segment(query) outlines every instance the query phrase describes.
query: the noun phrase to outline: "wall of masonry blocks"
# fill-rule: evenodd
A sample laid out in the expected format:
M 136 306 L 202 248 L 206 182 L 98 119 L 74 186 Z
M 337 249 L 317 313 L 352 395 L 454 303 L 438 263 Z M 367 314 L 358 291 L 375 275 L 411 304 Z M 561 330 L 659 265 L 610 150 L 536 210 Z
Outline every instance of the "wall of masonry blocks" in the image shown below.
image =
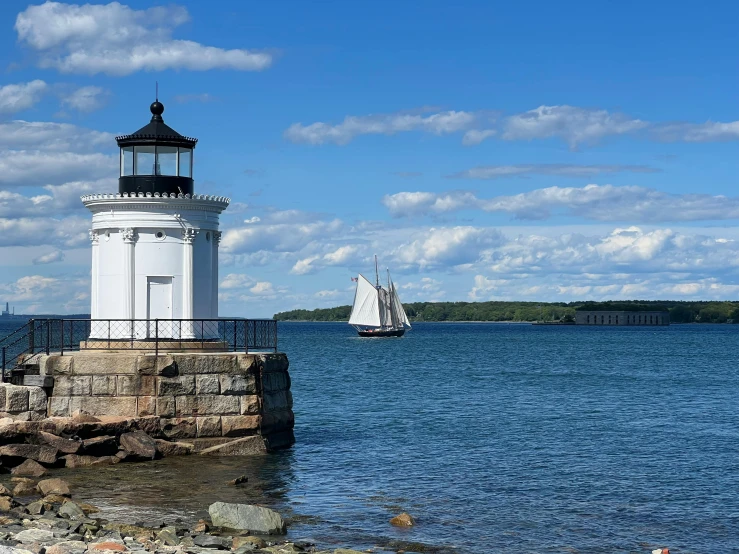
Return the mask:
M 39 361 L 41 375 L 53 377 L 54 384 L 48 399 L 47 414 L 51 417 L 68 417 L 81 413 L 97 416 L 138 417 L 156 415 L 161 418 L 164 433 L 171 439 L 222 437 L 240 437 L 258 434 L 273 438 L 275 448 L 294 443 L 292 432 L 294 421 L 287 357 L 283 354 L 243 354 L 227 353 L 169 354 L 158 356 L 121 351 L 105 352 L 82 351 L 61 355 L 42 356 Z
M 47 413 L 47 396 L 44 390 L 39 387 L 32 387 L 18 386 L 6 383 L 0 383 L 0 418 L 11 418 L 15 420 L 26 421 L 38 421 L 45 418 Z

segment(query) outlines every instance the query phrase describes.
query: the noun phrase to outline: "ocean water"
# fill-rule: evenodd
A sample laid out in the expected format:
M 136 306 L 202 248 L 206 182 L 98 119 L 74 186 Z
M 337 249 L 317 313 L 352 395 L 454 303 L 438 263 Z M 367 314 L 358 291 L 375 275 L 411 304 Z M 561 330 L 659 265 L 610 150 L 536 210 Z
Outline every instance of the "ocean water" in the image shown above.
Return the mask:
M 313 538 L 319 545 L 419 549 L 406 543 L 418 543 L 449 552 L 645 552 L 667 545 L 673 553 L 739 552 L 739 325 L 681 325 L 639 328 L 421 323 L 401 339 L 359 339 L 346 323 L 279 323 L 280 348 L 290 357 L 297 444 L 290 450 L 259 459 L 173 459 L 147 464 L 123 464 L 109 468 L 61 473 L 73 481 L 81 497 L 101 506 L 106 517 L 192 521 L 205 514 L 208 503 L 217 500 L 262 502 L 291 517 L 290 538 Z M 417 526 L 408 530 L 390 527 L 388 519 L 403 510 L 417 518 Z M 224 483 L 242 472 L 249 476 L 249 483 L 239 490 Z

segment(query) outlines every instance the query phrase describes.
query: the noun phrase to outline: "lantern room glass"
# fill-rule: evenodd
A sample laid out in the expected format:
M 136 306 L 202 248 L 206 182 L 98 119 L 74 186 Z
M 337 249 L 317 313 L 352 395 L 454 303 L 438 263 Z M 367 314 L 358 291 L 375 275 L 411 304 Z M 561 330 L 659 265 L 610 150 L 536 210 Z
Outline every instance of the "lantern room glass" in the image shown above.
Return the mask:
M 134 149 L 135 166 L 134 167 L 135 175 L 154 175 L 158 174 L 156 160 L 156 146 L 135 146 Z
M 128 176 L 134 174 L 134 147 L 129 146 L 121 148 L 121 176 Z
M 179 148 L 179 171 L 178 176 L 185 177 L 192 178 L 192 149 L 184 148 Z
M 178 147 L 162 146 L 157 146 L 157 167 L 158 173 L 156 174 L 163 175 L 174 176 L 178 175 Z

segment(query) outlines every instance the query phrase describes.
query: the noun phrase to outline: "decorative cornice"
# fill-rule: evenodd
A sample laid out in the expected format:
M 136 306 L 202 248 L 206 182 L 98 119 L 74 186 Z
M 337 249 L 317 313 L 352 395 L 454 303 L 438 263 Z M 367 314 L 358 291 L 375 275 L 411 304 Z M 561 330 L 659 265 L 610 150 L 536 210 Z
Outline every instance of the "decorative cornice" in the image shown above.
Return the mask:
M 96 200 L 103 200 L 122 201 L 132 199 L 152 198 L 153 199 L 166 198 L 182 200 L 208 201 L 213 202 L 230 203 L 230 198 L 222 196 L 191 194 L 145 193 L 123 193 L 115 194 L 111 193 L 109 194 L 93 194 L 81 196 L 82 202 L 88 202 Z
M 183 242 L 188 244 L 192 244 L 195 238 L 198 233 L 198 230 L 191 228 L 187 228 L 182 230 Z
M 93 245 L 94 246 L 98 244 L 99 242 L 99 235 L 97 231 L 93 231 L 91 228 L 89 231 L 89 237 Z
M 213 235 L 214 244 L 217 246 L 220 244 L 223 232 L 219 231 L 215 231 L 214 230 Z
M 132 228 L 119 229 L 124 243 L 134 243 L 136 239 L 136 230 Z

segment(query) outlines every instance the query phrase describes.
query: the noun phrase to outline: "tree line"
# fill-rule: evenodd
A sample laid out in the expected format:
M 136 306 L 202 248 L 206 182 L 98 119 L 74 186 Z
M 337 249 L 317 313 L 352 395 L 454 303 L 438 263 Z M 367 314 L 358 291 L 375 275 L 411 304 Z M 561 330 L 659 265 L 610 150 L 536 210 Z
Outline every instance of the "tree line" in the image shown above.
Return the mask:
M 477 302 L 417 302 L 403 305 L 411 322 L 456 322 L 474 321 L 491 322 L 501 322 L 572 321 L 577 310 L 634 311 L 669 311 L 671 323 L 739 323 L 739 302 L 727 301 L 659 301 L 636 300 L 632 301 L 551 303 L 537 302 L 505 302 L 499 301 Z M 330 308 L 310 310 L 301 309 L 281 312 L 274 315 L 274 319 L 282 321 L 348 321 L 351 311 L 351 305 Z

